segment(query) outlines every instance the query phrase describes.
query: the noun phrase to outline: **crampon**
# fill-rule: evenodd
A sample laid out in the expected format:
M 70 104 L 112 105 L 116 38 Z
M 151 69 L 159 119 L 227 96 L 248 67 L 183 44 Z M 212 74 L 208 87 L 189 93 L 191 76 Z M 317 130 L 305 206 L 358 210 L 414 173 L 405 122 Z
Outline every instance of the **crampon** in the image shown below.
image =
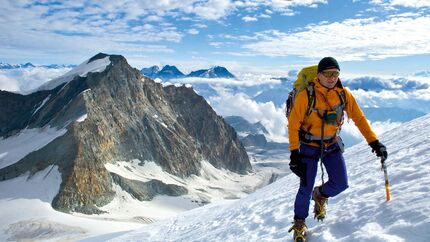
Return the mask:
M 300 219 L 295 219 L 293 223 L 293 226 L 288 230 L 289 234 L 293 229 L 294 231 L 293 238 L 294 242 L 305 242 L 306 240 L 307 231 L 307 227 L 304 220 Z
M 322 196 L 320 191 L 320 187 L 315 187 L 312 194 L 312 198 L 314 201 L 315 202 L 314 207 L 314 218 L 318 220 L 318 221 L 322 221 L 325 219 L 326 215 L 326 205 L 328 201 L 328 200 L 326 197 Z

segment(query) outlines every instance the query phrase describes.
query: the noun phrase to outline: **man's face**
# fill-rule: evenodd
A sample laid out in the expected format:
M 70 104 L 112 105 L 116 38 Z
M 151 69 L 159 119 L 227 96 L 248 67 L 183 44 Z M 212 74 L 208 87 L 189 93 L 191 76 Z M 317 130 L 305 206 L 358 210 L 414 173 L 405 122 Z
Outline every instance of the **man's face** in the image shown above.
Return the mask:
M 339 78 L 339 70 L 338 70 L 335 68 L 330 68 L 332 69 L 327 69 L 320 73 L 318 73 L 318 78 L 323 86 L 330 89 L 334 87 L 335 87 L 336 84 Z

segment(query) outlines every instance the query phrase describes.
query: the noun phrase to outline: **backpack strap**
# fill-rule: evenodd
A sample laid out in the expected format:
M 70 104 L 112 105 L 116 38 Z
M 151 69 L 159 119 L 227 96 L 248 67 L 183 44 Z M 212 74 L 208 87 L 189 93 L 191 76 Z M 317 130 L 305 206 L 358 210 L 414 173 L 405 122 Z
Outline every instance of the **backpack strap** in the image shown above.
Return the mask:
M 309 100 L 308 105 L 308 110 L 306 114 L 306 115 L 310 115 L 311 112 L 317 112 L 317 113 L 326 111 L 326 110 L 315 109 L 315 100 L 316 102 L 315 94 L 313 90 L 307 90 Z M 343 111 L 346 105 L 346 98 L 344 90 L 343 90 L 339 92 L 335 91 L 338 95 L 341 103 L 332 108 L 334 108 L 334 110 L 339 111 L 337 110 Z
M 343 126 L 344 116 L 344 111 L 346 104 L 346 97 L 345 92 L 342 88 L 342 91 L 338 92 L 337 91 L 340 100 L 340 104 L 336 109 L 337 114 L 339 123 L 339 127 L 341 128 L 342 124 Z
M 346 103 L 346 97 L 345 92 L 342 88 L 342 90 L 343 91 L 337 92 L 340 99 L 341 105 L 344 107 Z
M 306 116 L 309 116 L 311 113 L 314 108 L 315 110 L 315 104 L 316 102 L 314 86 L 315 84 L 313 82 L 309 82 L 308 87 L 306 89 L 308 100 L 308 107 L 306 112 Z
M 336 91 L 339 97 L 340 103 L 334 107 L 331 107 L 334 109 L 332 110 L 336 112 L 337 117 L 336 121 L 339 127 L 343 126 L 344 113 L 344 109 L 346 105 L 347 100 L 346 99 L 345 91 L 343 89 L 340 91 Z M 309 116 L 312 112 L 316 112 L 321 119 L 323 119 L 323 118 L 320 114 L 328 111 L 326 110 L 322 110 L 315 108 L 315 104 L 316 100 L 315 95 L 313 88 L 312 88 L 307 89 L 307 90 L 309 102 L 308 100 L 308 109 L 305 116 Z

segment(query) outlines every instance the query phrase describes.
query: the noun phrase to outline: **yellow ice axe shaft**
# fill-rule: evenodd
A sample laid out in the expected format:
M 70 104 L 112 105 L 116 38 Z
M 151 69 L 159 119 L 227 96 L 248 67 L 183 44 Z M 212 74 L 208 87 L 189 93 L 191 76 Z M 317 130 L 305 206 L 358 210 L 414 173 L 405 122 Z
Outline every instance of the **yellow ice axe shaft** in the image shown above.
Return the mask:
M 384 172 L 385 184 L 386 196 L 386 200 L 387 202 L 390 201 L 391 196 L 390 195 L 390 190 L 388 177 L 386 164 L 385 163 L 385 159 L 383 158 L 381 158 L 382 168 Z

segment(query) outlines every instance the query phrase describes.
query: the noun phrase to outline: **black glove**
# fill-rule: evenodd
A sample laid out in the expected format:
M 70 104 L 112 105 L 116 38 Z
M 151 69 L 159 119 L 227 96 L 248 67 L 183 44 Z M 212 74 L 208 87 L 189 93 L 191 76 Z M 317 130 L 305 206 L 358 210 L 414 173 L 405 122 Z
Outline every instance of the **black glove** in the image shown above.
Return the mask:
M 386 148 L 383 144 L 378 141 L 380 140 L 377 140 L 370 143 L 369 144 L 369 145 L 372 149 L 372 153 L 376 153 L 377 157 L 381 157 L 381 161 L 383 162 L 387 159 L 388 155 Z
M 290 170 L 300 178 L 302 183 L 306 186 L 307 185 L 306 178 L 306 164 L 302 162 L 302 157 L 299 152 L 298 150 L 292 150 L 291 153 L 290 158 L 290 162 L 289 164 Z

